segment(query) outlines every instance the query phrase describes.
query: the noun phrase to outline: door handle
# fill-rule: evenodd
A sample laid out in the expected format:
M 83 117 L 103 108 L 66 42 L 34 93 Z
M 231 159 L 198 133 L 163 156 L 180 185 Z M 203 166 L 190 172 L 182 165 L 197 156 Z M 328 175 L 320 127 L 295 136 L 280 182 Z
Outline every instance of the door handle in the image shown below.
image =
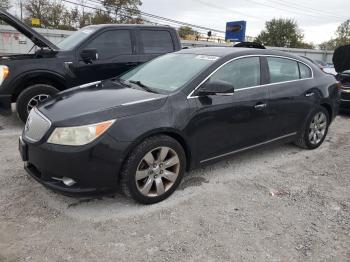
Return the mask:
M 267 104 L 263 103 L 259 103 L 254 106 L 254 108 L 258 110 L 262 110 L 266 108 L 267 106 Z
M 306 93 L 305 96 L 308 97 L 314 96 L 314 93 L 312 92 L 308 92 L 310 93 Z

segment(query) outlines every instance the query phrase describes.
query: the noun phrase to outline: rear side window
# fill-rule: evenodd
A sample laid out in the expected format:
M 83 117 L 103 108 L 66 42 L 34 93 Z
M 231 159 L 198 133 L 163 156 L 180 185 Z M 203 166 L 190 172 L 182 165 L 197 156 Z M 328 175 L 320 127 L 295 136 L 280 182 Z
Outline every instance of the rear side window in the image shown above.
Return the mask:
M 299 73 L 298 62 L 289 59 L 274 57 L 267 57 L 268 67 L 269 67 L 270 83 L 274 83 L 288 81 L 295 80 L 299 79 Z
M 166 31 L 156 30 L 141 30 L 141 40 L 143 45 L 144 53 L 148 54 L 155 53 L 165 53 L 172 52 L 174 51 L 174 47 L 172 39 L 170 32 Z
M 119 55 L 123 55 L 132 54 L 132 48 L 130 32 L 129 30 L 113 30 L 111 31 L 107 31 L 101 34 L 91 41 L 85 48 L 96 48 L 98 52 L 100 60 L 105 60 Z
M 307 66 L 301 63 L 299 63 L 300 77 L 301 79 L 310 78 L 312 77 L 312 73 L 310 68 Z
M 250 87 L 260 85 L 260 61 L 259 57 L 251 57 L 247 58 L 243 58 L 235 60 L 227 64 L 221 68 L 210 77 L 210 81 L 224 81 L 229 83 L 233 85 L 236 91 L 243 88 Z

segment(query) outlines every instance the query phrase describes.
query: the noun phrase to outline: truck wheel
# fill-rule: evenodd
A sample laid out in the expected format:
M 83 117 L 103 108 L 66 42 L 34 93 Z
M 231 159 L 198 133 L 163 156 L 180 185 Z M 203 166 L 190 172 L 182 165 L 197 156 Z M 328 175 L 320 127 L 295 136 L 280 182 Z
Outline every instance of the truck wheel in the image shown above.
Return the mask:
M 30 110 L 37 106 L 46 99 L 50 97 L 59 92 L 60 91 L 50 85 L 42 84 L 37 84 L 30 86 L 20 93 L 16 103 L 16 107 L 19 118 L 24 122 L 26 122 Z

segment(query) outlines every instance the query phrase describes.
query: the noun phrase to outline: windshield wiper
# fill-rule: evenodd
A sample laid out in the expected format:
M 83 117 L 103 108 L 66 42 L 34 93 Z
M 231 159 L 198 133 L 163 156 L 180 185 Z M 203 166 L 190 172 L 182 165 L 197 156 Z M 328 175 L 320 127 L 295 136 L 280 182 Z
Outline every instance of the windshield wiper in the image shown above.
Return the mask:
M 152 89 L 141 82 L 142 81 L 136 80 L 138 81 L 133 80 L 129 80 L 129 82 L 135 84 L 140 87 L 146 91 L 154 93 L 158 93 Z

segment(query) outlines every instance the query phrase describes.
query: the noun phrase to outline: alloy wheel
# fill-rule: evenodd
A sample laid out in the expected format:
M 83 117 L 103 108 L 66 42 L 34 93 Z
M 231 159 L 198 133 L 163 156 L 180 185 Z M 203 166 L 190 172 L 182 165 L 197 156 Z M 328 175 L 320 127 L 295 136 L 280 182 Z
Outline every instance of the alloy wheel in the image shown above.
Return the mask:
M 30 99 L 27 105 L 27 112 L 29 113 L 33 108 L 37 106 L 46 99 L 50 97 L 50 95 L 44 94 L 40 94 L 35 96 Z
M 310 124 L 309 131 L 309 140 L 311 144 L 316 145 L 321 142 L 325 135 L 327 127 L 327 117 L 324 112 L 320 112 L 316 113 Z
M 158 197 L 162 195 L 169 190 L 173 186 L 176 181 L 180 171 L 180 161 L 177 153 L 172 149 L 168 147 L 160 147 L 153 149 L 145 154 L 145 155 L 140 162 L 137 169 L 135 178 L 137 187 L 140 193 L 148 197 Z

